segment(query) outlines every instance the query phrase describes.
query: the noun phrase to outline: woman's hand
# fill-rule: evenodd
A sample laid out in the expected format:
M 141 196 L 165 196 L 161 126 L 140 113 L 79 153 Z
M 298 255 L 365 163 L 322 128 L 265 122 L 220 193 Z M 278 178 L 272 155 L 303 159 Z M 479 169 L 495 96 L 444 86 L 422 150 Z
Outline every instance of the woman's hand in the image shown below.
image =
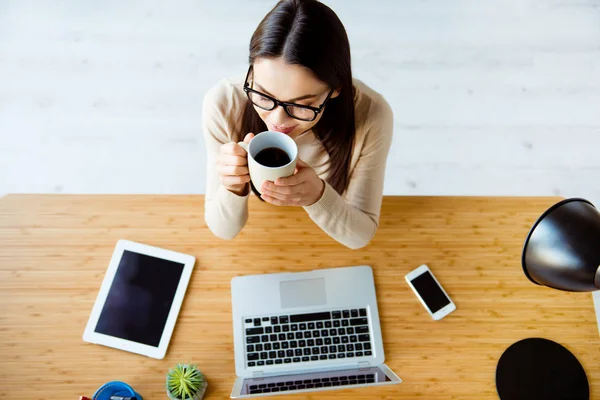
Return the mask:
M 275 205 L 284 206 L 308 206 L 317 202 L 323 194 L 325 188 L 325 184 L 323 180 L 319 178 L 313 168 L 298 158 L 296 168 L 295 174 L 286 178 L 279 178 L 274 182 L 268 181 L 264 182 L 261 189 L 263 194 L 261 196 L 265 201 Z
M 220 148 L 220 153 L 217 159 L 217 170 L 220 175 L 221 182 L 226 189 L 239 196 L 244 196 L 249 192 L 248 183 L 250 179 L 248 167 L 247 152 L 235 142 L 223 144 Z M 249 143 L 251 139 L 256 135 L 249 133 L 244 138 L 244 143 Z

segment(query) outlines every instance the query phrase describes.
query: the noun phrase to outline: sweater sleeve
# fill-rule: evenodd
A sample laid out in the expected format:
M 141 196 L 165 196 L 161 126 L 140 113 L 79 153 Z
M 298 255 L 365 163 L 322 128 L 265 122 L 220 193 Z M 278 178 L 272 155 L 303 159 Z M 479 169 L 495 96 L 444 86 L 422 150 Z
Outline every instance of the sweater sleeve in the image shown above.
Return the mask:
M 208 91 L 204 98 L 203 105 L 203 130 L 207 155 L 207 172 L 205 202 L 205 222 L 214 235 L 223 239 L 232 239 L 239 233 L 246 223 L 248 218 L 248 196 L 239 196 L 229 191 L 222 185 L 216 166 L 216 162 L 219 155 L 221 145 L 230 142 L 232 126 L 228 123 L 227 114 L 235 110 L 233 96 L 225 82 L 221 82 Z
M 357 163 L 351 174 L 348 188 L 342 198 L 327 182 L 323 195 L 315 204 L 304 207 L 311 219 L 325 232 L 339 242 L 352 249 L 356 249 L 366 246 L 375 234 L 378 226 L 382 199 L 386 162 L 393 136 L 393 113 L 387 102 L 382 97 L 368 112 L 370 122 L 366 127 L 366 136 Z

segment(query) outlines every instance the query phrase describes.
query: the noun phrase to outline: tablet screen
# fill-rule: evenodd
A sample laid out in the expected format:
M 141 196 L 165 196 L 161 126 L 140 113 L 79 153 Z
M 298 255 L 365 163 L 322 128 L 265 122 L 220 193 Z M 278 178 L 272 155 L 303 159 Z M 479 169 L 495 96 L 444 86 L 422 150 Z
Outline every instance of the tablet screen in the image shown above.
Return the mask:
M 184 264 L 125 250 L 120 261 L 97 324 L 95 328 L 95 332 L 155 347 L 158 347 L 181 276 L 184 269 Z

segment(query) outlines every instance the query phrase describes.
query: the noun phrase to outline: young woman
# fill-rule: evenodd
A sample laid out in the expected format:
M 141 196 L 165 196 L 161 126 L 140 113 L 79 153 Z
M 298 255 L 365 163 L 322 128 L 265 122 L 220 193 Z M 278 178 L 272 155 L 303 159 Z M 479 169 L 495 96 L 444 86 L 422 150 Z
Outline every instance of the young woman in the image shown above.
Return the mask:
M 315 0 L 282 0 L 266 15 L 252 36 L 250 44 L 249 68 L 244 81 L 222 80 L 205 95 L 203 110 L 203 125 L 208 158 L 208 171 L 205 204 L 205 220 L 212 232 L 219 237 L 230 240 L 241 231 L 248 218 L 248 197 L 251 191 L 246 152 L 237 142 L 248 142 L 258 133 L 269 130 L 285 133 L 295 140 L 300 150 L 296 173 L 291 177 L 265 183 L 262 188 L 262 200 L 278 206 L 301 206 L 321 229 L 348 248 L 356 249 L 365 246 L 375 234 L 379 220 L 386 162 L 393 135 L 393 117 L 391 109 L 381 95 L 352 77 L 349 42 L 342 23 L 331 9 Z

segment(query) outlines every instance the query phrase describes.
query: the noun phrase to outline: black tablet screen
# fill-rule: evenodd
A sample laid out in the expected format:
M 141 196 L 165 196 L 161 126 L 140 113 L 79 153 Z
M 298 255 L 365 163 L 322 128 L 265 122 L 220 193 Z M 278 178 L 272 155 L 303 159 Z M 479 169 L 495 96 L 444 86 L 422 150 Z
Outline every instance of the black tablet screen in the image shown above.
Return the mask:
M 162 259 L 125 250 L 120 262 L 95 329 L 96 332 L 151 346 L 158 347 L 175 294 L 184 268 L 184 264 Z

